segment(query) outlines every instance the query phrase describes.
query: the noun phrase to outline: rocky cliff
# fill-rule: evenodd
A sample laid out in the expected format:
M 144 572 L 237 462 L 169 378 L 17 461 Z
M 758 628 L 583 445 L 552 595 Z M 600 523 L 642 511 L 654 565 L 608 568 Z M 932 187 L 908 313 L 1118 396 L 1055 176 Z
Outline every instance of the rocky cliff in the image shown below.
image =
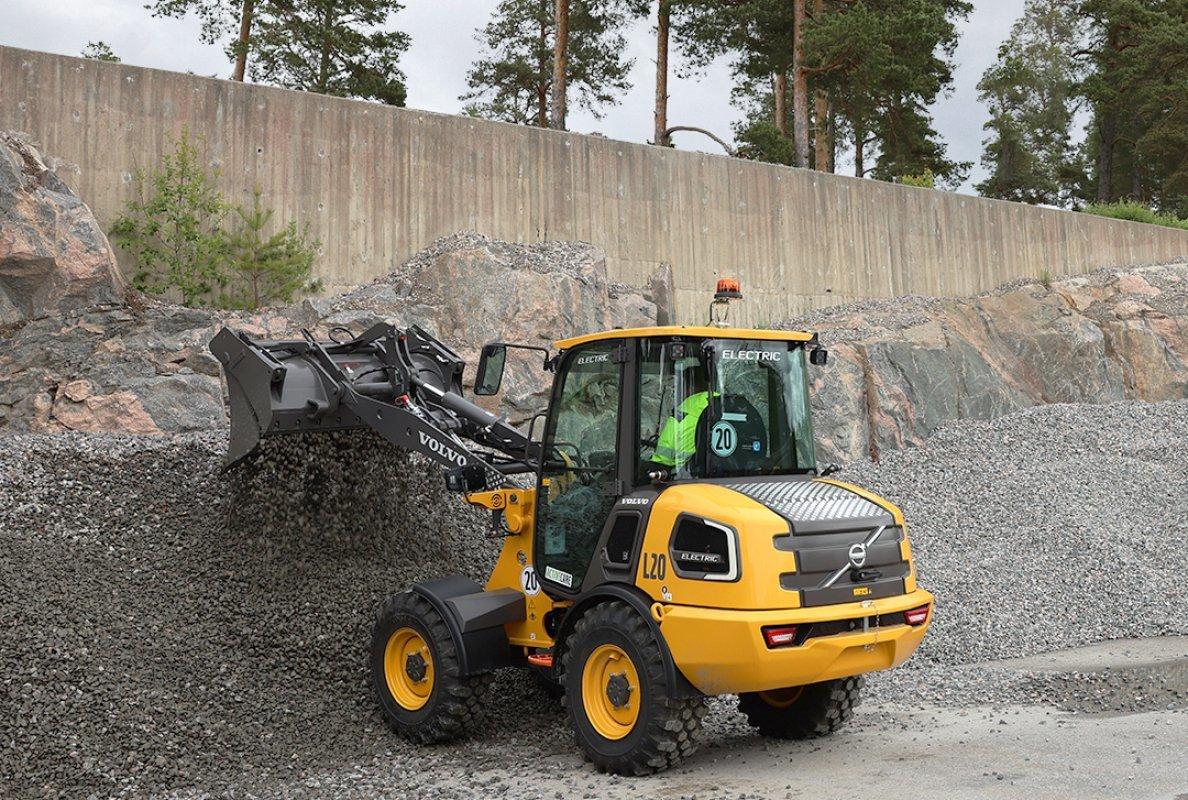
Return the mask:
M 120 302 L 124 284 L 106 237 L 87 206 L 48 168 L 36 148 L 28 140 L 16 134 L 0 131 L 0 329 L 30 319 L 96 304 Z
M 878 456 L 882 451 L 919 443 L 945 421 L 956 419 L 993 419 L 1018 409 L 1048 403 L 1102 403 L 1123 400 L 1163 401 L 1188 398 L 1188 263 L 1103 271 L 1053 282 L 1019 282 L 981 296 L 962 299 L 903 298 L 832 308 L 783 326 L 818 330 L 833 355 L 829 369 L 815 373 L 814 418 L 822 454 L 844 462 Z

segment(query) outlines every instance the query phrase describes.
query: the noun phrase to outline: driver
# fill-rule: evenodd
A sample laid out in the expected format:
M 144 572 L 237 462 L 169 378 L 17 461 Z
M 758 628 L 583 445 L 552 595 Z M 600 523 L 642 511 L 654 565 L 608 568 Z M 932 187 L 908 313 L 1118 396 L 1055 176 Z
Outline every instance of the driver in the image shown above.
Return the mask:
M 650 464 L 670 468 L 682 467 L 696 452 L 696 435 L 698 423 L 709 402 L 708 375 L 704 364 L 698 359 L 690 359 L 691 364 L 682 370 L 678 364 L 678 378 L 683 375 L 685 382 L 686 398 L 665 421 L 659 433 L 655 451 L 650 460 Z

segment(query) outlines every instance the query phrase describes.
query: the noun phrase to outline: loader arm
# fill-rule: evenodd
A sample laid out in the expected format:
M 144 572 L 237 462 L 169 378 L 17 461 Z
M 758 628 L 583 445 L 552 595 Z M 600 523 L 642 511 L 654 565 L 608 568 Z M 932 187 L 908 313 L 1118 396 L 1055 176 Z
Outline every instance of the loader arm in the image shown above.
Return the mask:
M 422 454 L 451 471 L 451 485 L 469 491 L 497 488 L 507 482 L 508 475 L 533 471 L 540 449 L 521 432 L 462 396 L 462 373 L 466 363 L 447 347 L 416 325 L 404 331 L 382 322 L 350 341 L 319 342 L 306 330 L 300 340 L 264 341 L 224 328 L 211 340 L 210 349 L 222 364 L 227 381 L 232 425 L 226 465 L 233 465 L 255 450 L 261 438 L 287 434 L 368 428 L 399 447 Z

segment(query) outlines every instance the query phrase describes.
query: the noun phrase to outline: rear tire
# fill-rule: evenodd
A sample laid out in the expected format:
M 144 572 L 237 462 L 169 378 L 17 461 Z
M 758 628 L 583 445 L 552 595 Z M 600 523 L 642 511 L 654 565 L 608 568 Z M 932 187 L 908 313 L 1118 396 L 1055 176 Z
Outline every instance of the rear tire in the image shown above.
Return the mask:
M 603 772 L 640 776 L 671 768 L 693 753 L 698 745 L 705 709 L 704 697 L 676 698 L 667 678 L 662 648 L 646 621 L 628 604 L 610 600 L 589 610 L 578 620 L 563 650 L 561 681 L 577 745 L 587 759 Z
M 767 692 L 745 693 L 739 696 L 738 709 L 746 715 L 748 722 L 764 736 L 781 739 L 807 739 L 830 735 L 845 725 L 852 716 L 854 707 L 858 705 L 864 680 L 861 675 Z
M 462 677 L 457 648 L 446 624 L 434 607 L 423 597 L 410 591 L 390 596 L 379 610 L 373 629 L 370 662 L 373 687 L 381 712 L 391 728 L 412 741 L 428 744 L 456 739 L 471 728 L 481 716 L 484 696 L 492 680 L 491 673 Z

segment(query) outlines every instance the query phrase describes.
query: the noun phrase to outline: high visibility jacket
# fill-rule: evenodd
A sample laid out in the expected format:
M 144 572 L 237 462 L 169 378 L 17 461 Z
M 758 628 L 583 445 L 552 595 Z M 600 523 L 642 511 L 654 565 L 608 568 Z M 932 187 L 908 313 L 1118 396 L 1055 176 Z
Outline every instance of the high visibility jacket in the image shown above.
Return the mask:
M 665 421 L 658 438 L 656 450 L 651 459 L 652 462 L 673 467 L 684 464 L 694 455 L 696 448 L 696 436 L 697 426 L 701 416 L 708 404 L 709 394 L 703 391 L 691 395 L 683 401 L 674 414 Z

